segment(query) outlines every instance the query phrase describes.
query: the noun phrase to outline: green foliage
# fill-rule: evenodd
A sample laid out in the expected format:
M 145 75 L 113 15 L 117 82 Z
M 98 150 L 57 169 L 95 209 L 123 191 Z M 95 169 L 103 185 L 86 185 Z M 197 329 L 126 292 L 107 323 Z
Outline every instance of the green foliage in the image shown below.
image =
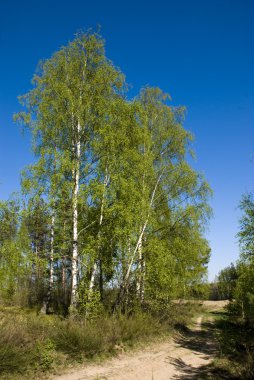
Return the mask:
M 242 217 L 240 221 L 240 230 L 238 234 L 239 240 L 241 246 L 242 252 L 242 258 L 245 260 L 249 260 L 253 259 L 254 253 L 254 204 L 253 193 L 244 195 L 240 204 L 240 208 L 243 213 Z
M 240 206 L 243 213 L 240 222 L 240 231 L 238 234 L 239 241 L 241 249 L 241 256 L 236 269 L 237 274 L 236 279 L 236 284 L 234 294 L 234 301 L 231 307 L 236 315 L 238 310 L 238 316 L 242 318 L 244 321 L 253 326 L 254 320 L 254 275 L 253 242 L 254 234 L 253 236 L 254 218 L 254 202 L 252 194 L 248 194 L 243 197 Z
M 80 284 L 78 292 L 78 314 L 88 320 L 96 319 L 97 318 L 103 314 L 103 306 L 101 303 L 100 292 L 98 291 L 90 291 Z
M 254 263 L 252 262 L 248 264 L 239 264 L 238 269 L 239 277 L 237 283 L 235 294 L 236 303 L 241 305 L 241 313 L 245 320 L 252 324 L 254 323 Z
M 99 34 L 90 32 L 79 33 L 74 40 L 54 53 L 50 59 L 41 62 L 34 77 L 32 90 L 19 99 L 26 110 L 14 117 L 31 131 L 36 162 L 25 169 L 22 175 L 23 205 L 14 218 L 10 216 L 15 205 L 2 205 L 0 215 L 0 227 L 3 231 L 4 240 L 1 244 L 2 260 L 0 272 L 7 299 L 17 300 L 19 293 L 18 282 L 28 300 L 21 302 L 48 312 L 60 312 L 65 315 L 69 309 L 72 315 L 86 316 L 86 320 L 94 320 L 106 309 L 121 309 L 129 313 L 135 309 L 140 310 L 145 302 L 168 302 L 171 298 L 197 296 L 202 293 L 210 252 L 208 242 L 203 237 L 205 225 L 211 213 L 207 202 L 211 194 L 209 186 L 201 175 L 191 168 L 188 157 L 192 154 L 191 144 L 194 137 L 183 127 L 185 112 L 184 107 L 171 107 L 170 96 L 159 88 L 144 87 L 135 99 L 126 99 L 127 86 L 123 74 L 105 55 L 104 40 Z M 107 292 L 116 298 L 106 305 L 105 295 Z
M 17 199 L 0 203 L 0 301 L 7 303 L 13 303 L 18 293 L 25 290 L 24 287 L 27 275 L 30 273 L 29 252 L 29 248 L 27 240 L 27 231 L 24 227 L 24 225 L 20 219 L 20 207 Z
M 237 269 L 232 263 L 231 265 L 227 267 L 220 271 L 220 272 L 217 279 L 218 293 L 219 299 L 226 299 L 231 300 L 234 298 L 237 281 L 239 275 L 239 271 L 237 274 Z
M 55 356 L 55 346 L 51 339 L 50 340 L 49 338 L 42 342 L 38 342 L 36 346 L 37 354 L 38 358 L 37 361 L 39 369 L 43 371 L 48 371 L 51 367 L 54 362 Z

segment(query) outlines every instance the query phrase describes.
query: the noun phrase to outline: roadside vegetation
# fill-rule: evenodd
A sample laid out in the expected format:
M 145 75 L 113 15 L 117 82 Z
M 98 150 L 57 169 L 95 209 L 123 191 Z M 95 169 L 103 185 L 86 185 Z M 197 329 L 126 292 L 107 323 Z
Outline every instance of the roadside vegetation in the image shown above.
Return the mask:
M 71 366 L 77 366 L 81 363 L 113 356 L 143 344 L 168 336 L 173 333 L 175 327 L 183 326 L 189 324 L 193 316 L 200 311 L 200 307 L 197 303 L 171 304 L 163 312 L 161 316 L 136 311 L 132 316 L 121 315 L 113 317 L 104 315 L 90 321 L 85 321 L 81 317 L 71 318 L 63 318 L 53 315 L 41 315 L 30 309 L 22 309 L 15 307 L 1 307 L 0 312 L 0 378 L 5 379 L 44 379 L 50 374 L 56 373 Z
M 213 299 L 226 299 L 230 300 L 223 313 L 219 315 L 216 323 L 218 343 L 219 350 L 217 359 L 214 363 L 214 371 L 221 374 L 219 378 L 231 379 L 254 379 L 254 204 L 253 193 L 244 195 L 240 204 L 242 214 L 238 236 L 241 249 L 241 254 L 238 262 L 234 265 L 232 264 L 220 272 L 215 283 L 212 284 L 210 297 Z M 211 379 L 214 377 L 206 377 Z
M 249 380 L 254 378 L 254 328 L 246 323 L 241 319 L 237 319 L 230 314 L 227 313 L 225 316 L 217 321 L 218 337 L 220 351 L 219 356 L 215 362 L 216 366 L 224 372 L 225 376 L 220 378 L 244 379 Z

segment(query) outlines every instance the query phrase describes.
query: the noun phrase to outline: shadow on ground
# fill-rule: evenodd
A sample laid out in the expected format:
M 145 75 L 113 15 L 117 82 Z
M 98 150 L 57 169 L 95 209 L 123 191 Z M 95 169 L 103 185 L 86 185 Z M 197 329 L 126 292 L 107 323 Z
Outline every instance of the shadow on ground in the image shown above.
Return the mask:
M 214 323 L 210 322 L 202 323 L 202 329 L 198 329 L 198 325 L 194 330 L 187 329 L 186 327 L 176 326 L 179 332 L 179 334 L 175 340 L 177 344 L 181 347 L 189 349 L 189 350 L 205 359 L 211 359 L 211 357 L 215 357 L 218 350 L 215 337 L 216 335 L 216 328 Z M 227 371 L 215 367 L 213 363 L 197 367 L 187 364 L 181 359 L 169 358 L 170 363 L 174 365 L 177 370 L 178 374 L 171 379 L 186 380 L 194 379 L 192 380 L 203 379 L 211 380 L 228 379 L 233 379 Z

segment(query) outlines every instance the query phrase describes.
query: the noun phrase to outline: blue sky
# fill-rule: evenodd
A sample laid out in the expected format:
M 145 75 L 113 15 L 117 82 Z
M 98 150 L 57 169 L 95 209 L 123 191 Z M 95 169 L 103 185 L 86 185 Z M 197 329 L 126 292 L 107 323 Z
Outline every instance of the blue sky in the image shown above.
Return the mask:
M 10 193 L 19 189 L 19 173 L 24 166 L 32 162 L 33 157 L 30 151 L 29 135 L 22 136 L 20 129 L 12 121 L 12 115 L 20 109 L 16 96 L 27 92 L 31 87 L 31 79 L 40 59 L 49 58 L 53 52 L 73 38 L 75 33 L 79 30 L 101 25 L 101 33 L 106 41 L 106 54 L 126 74 L 127 82 L 132 85 L 130 96 L 137 94 L 140 88 L 145 85 L 158 86 L 172 95 L 172 105 L 185 105 L 187 109 L 185 127 L 195 135 L 194 149 L 197 155 L 196 161 L 192 163 L 194 167 L 205 175 L 214 192 L 214 196 L 211 202 L 214 212 L 207 235 L 212 249 L 212 256 L 209 268 L 209 278 L 212 280 L 217 272 L 238 258 L 238 245 L 235 237 L 238 227 L 239 211 L 237 207 L 243 193 L 254 189 L 254 45 L 254 2 L 250 0 L 159 0 L 155 1 L 73 0 L 46 0 L 39 2 L 28 0 L 0 0 L 0 199 L 7 199 Z

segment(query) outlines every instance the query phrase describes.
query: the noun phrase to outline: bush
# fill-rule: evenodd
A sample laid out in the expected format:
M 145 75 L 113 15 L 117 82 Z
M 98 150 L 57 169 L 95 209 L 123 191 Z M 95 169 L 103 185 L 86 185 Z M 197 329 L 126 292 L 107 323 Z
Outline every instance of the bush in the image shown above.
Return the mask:
M 72 357 L 76 357 L 77 355 L 82 354 L 87 357 L 91 357 L 97 353 L 98 354 L 103 351 L 103 334 L 99 334 L 98 327 L 92 324 L 86 324 L 82 322 L 70 320 L 67 320 L 57 324 L 52 336 L 54 342 L 57 350 L 67 353 Z

